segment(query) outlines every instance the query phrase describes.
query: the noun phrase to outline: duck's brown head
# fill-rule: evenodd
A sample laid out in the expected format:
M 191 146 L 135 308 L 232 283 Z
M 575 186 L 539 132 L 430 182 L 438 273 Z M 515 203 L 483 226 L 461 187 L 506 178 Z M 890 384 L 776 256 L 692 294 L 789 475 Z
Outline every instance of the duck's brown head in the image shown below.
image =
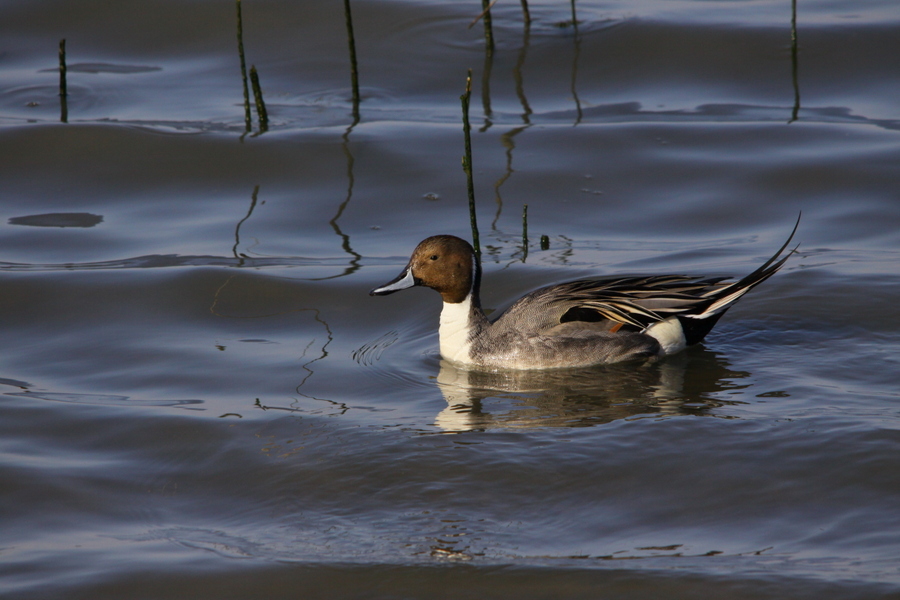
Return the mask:
M 463 239 L 450 235 L 436 235 L 428 238 L 419 243 L 415 249 L 406 268 L 393 280 L 370 291 L 370 295 L 385 295 L 414 286 L 422 286 L 429 287 L 439 292 L 446 303 L 461 303 L 473 291 L 477 270 L 474 251 L 471 245 Z

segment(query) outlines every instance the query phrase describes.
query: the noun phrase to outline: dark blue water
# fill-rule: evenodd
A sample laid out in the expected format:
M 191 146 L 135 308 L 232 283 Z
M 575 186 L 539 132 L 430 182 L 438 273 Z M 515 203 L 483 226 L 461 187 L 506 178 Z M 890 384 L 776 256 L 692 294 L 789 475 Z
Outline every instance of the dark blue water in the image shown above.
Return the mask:
M 496 50 L 486 54 L 479 2 L 352 2 L 360 95 L 354 103 L 343 2 L 243 1 L 244 60 L 258 71 L 269 123 L 245 109 L 233 2 L 70 2 L 28 0 L 0 5 L 0 380 L 0 596 L 14 598 L 462 598 L 892 598 L 900 594 L 900 327 L 895 300 L 900 290 L 900 114 L 897 109 L 900 9 L 885 2 L 801 2 L 793 19 L 791 2 L 576 2 L 545 2 L 530 2 L 533 23 L 524 27 L 520 2 L 499 2 L 493 9 Z M 442 362 L 437 352 L 438 296 L 424 288 L 375 299 L 367 291 L 397 275 L 418 240 L 440 232 L 472 237 L 465 183 L 460 100 L 471 67 L 474 181 L 484 264 L 483 304 L 496 311 L 537 286 L 591 275 L 671 273 L 741 276 L 754 270 L 784 242 L 800 211 L 799 248 L 781 272 L 742 299 L 700 347 L 658 363 L 544 373 L 472 373 Z M 59 98 L 58 45 L 66 38 L 68 97 Z

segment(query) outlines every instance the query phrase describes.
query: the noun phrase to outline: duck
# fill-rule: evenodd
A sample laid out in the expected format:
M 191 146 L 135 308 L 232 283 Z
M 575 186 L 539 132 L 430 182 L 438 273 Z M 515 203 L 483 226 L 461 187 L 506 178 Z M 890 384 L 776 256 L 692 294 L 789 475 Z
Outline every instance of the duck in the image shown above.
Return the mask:
M 701 342 L 729 308 L 748 292 L 778 272 L 800 244 L 786 253 L 800 223 L 799 217 L 789 237 L 779 250 L 756 270 L 735 282 L 732 278 L 679 275 L 621 276 L 588 278 L 542 287 L 523 296 L 493 320 L 488 319 L 480 302 L 481 267 L 476 253 L 469 242 L 453 235 L 434 235 L 418 243 L 406 267 L 396 278 L 370 291 L 371 296 L 384 296 L 419 285 L 438 291 L 443 301 L 439 324 L 440 356 L 456 365 L 474 370 L 533 370 L 586 367 L 632 360 L 657 360 Z

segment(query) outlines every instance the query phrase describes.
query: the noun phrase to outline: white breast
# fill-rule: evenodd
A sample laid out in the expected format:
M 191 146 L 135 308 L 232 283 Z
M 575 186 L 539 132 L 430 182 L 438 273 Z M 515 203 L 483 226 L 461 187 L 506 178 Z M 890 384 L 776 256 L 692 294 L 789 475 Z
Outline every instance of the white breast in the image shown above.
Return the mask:
M 467 297 L 462 303 L 444 303 L 440 318 L 439 336 L 440 344 L 440 353 L 446 359 L 459 363 L 468 364 L 472 362 L 470 355 L 470 326 L 471 298 Z

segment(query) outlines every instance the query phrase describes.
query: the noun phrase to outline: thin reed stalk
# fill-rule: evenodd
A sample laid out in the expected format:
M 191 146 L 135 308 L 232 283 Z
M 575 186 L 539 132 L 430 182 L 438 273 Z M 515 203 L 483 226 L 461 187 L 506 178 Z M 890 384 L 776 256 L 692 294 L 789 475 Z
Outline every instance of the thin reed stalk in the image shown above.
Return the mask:
M 469 120 L 469 108 L 471 96 L 471 87 L 472 71 L 470 68 L 467 75 L 465 93 L 460 96 L 462 108 L 463 125 L 465 145 L 465 153 L 462 159 L 462 166 L 467 178 L 467 187 L 469 204 L 470 220 L 472 229 L 473 241 L 473 247 L 475 251 L 476 259 L 480 261 L 481 254 L 475 206 L 474 184 L 472 166 L 471 127 Z
M 525 262 L 528 254 L 528 246 L 529 242 L 528 237 L 528 206 L 526 203 L 523 207 L 523 214 L 522 219 L 523 223 L 522 240 L 523 255 L 522 262 Z
M 350 57 L 353 112 L 354 124 L 358 122 L 360 118 L 359 108 L 360 102 L 358 67 L 354 32 L 353 27 L 350 0 L 344 0 L 345 19 L 348 37 L 348 42 Z
M 244 106 L 245 128 L 246 132 L 250 132 L 252 128 L 252 122 L 249 93 L 247 72 L 242 34 L 242 9 L 241 0 L 236 0 L 237 32 L 237 37 L 243 90 Z
M 67 96 L 67 77 L 66 54 L 66 41 L 64 37 L 59 44 L 59 68 L 60 78 L 59 85 L 60 107 L 61 116 L 60 117 L 61 122 L 66 123 L 68 119 Z
M 268 119 L 267 110 L 264 102 L 261 88 L 257 71 L 254 65 L 251 65 L 250 72 L 250 78 L 254 96 L 261 133 L 268 130 Z

